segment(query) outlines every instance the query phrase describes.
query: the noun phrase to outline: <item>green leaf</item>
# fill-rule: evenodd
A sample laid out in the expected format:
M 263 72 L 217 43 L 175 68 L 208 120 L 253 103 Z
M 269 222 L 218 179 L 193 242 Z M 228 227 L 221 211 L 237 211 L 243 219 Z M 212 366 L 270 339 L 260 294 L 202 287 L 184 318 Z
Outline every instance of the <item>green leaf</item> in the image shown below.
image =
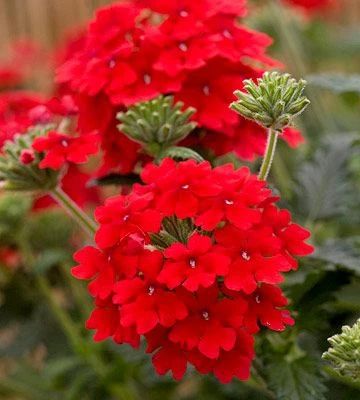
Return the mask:
M 325 242 L 326 243 L 319 247 L 318 246 L 315 252 L 311 257 L 317 259 L 325 261 L 336 266 L 340 266 L 353 272 L 360 277 L 360 237 L 351 237 L 353 238 L 341 239 L 331 239 Z
M 352 190 L 352 186 L 348 178 L 348 172 L 347 163 L 352 153 L 352 146 L 356 136 L 349 134 L 345 134 L 331 138 L 321 149 L 317 151 L 313 160 L 303 163 L 299 169 L 297 176 L 298 187 L 297 188 L 299 208 L 308 219 L 313 221 L 319 219 L 331 217 L 343 213 L 345 208 L 344 201 L 344 197 Z
M 322 74 L 314 74 L 307 76 L 307 80 L 309 84 L 323 88 L 328 89 L 336 93 L 344 93 L 351 92 L 360 93 L 360 74 L 355 74 L 347 75 L 335 73 L 324 73 Z
M 160 160 L 164 158 L 169 157 L 175 159 L 184 160 L 189 159 L 193 159 L 200 162 L 204 160 L 202 156 L 193 150 L 189 148 L 178 146 L 172 146 L 162 151 L 159 157 Z
M 309 267 L 310 272 L 307 273 L 304 281 L 293 285 L 286 288 L 286 293 L 291 300 L 293 309 L 297 311 L 296 322 L 296 326 L 300 329 L 304 329 L 313 332 L 317 332 L 321 330 L 327 329 L 329 322 L 327 318 L 328 315 L 327 308 L 334 301 L 336 292 L 342 287 L 348 284 L 350 280 L 350 274 L 345 271 L 330 271 L 326 270 L 320 266 L 313 266 L 313 270 Z
M 41 373 L 31 365 L 26 362 L 20 362 L 17 366 L 16 372 L 10 376 L 0 380 L 0 394 L 2 389 L 2 388 L 9 393 L 21 395 L 21 398 L 35 400 L 49 400 L 47 399 L 57 400 L 61 398 L 58 393 L 52 390 L 50 382 L 42 377 Z
M 34 213 L 29 219 L 26 224 L 27 236 L 32 248 L 36 251 L 45 251 L 51 249 L 61 249 L 64 251 L 67 249 L 71 250 L 70 239 L 73 229 L 73 225 L 69 217 L 60 210 L 48 210 L 38 213 Z
M 63 263 L 67 261 L 72 259 L 69 254 L 66 250 L 58 249 L 49 249 L 41 252 L 35 266 L 34 271 L 35 273 L 42 274 L 46 273 L 50 269 L 55 266 Z
M 335 294 L 336 301 L 335 306 L 339 309 L 347 310 L 351 310 L 359 314 L 360 312 L 360 295 L 359 297 L 360 289 L 360 279 L 355 278 L 349 284 L 343 287 L 337 292 Z
M 45 375 L 47 380 L 51 381 L 57 378 L 62 375 L 63 375 L 77 367 L 82 363 L 80 359 L 76 357 L 72 356 L 57 358 L 52 361 L 48 362 L 44 371 L 44 375 Z
M 89 369 L 84 369 L 78 372 L 77 372 L 71 384 L 67 389 L 63 399 L 64 400 L 77 400 L 83 397 L 88 391 L 90 383 L 94 381 L 95 377 L 93 372 Z
M 304 356 L 289 361 L 283 354 L 279 355 L 272 355 L 272 360 L 267 365 L 265 370 L 268 380 L 269 387 L 276 394 L 276 400 L 326 400 L 324 395 L 326 388 L 323 383 L 323 376 L 319 373 L 321 364 L 308 356 Z
M 58 324 L 50 313 L 46 304 L 39 305 L 26 319 L 17 321 L 19 328 L 12 340 L 11 343 L 7 343 L 2 346 L 0 342 L 0 357 L 21 357 L 33 351 L 40 343 L 46 346 L 48 353 L 52 355 L 57 354 L 62 354 L 63 357 L 68 351 L 66 339 L 62 332 L 59 328 Z
M 0 242 L 6 244 L 16 243 L 16 238 L 20 233 L 24 226 L 25 219 L 31 207 L 32 201 L 31 197 L 27 197 L 14 194 L 2 194 L 0 198 Z

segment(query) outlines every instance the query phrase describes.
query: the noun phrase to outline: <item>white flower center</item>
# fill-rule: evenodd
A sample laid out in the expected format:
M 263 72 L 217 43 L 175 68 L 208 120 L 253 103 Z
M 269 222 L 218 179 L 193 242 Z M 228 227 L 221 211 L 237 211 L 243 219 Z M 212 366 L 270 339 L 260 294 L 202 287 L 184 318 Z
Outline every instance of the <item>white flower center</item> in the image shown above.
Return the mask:
M 203 93 L 207 96 L 211 95 L 210 94 L 210 87 L 208 85 L 204 85 L 206 86 L 203 86 Z
M 178 46 L 181 51 L 186 52 L 188 50 L 188 46 L 184 43 L 180 43 L 179 46 Z
M 148 74 L 144 74 L 143 77 L 144 82 L 147 86 L 148 85 L 151 83 L 152 79 L 150 75 Z
M 207 311 L 203 311 L 202 315 L 205 320 L 209 320 L 209 313 Z
M 189 189 L 189 184 L 185 184 L 180 187 L 185 190 Z
M 226 29 L 223 31 L 223 35 L 224 37 L 229 39 L 232 38 L 232 35 L 230 31 Z
M 231 200 L 227 200 L 226 198 L 225 203 L 227 205 L 233 205 L 234 203 L 235 202 Z
M 68 144 L 67 140 L 64 139 L 61 141 L 61 145 L 66 148 L 67 146 L 68 148 Z
M 241 256 L 244 260 L 248 261 L 250 260 L 250 256 L 249 255 L 246 251 L 242 251 Z
M 196 266 L 196 260 L 194 259 L 190 259 L 189 262 L 191 268 L 195 268 Z
M 185 10 L 181 10 L 179 13 L 180 16 L 184 18 L 189 16 L 189 13 Z
M 116 63 L 117 62 L 113 59 L 111 59 L 108 64 L 109 68 L 112 69 L 115 67 Z
M 152 296 L 155 290 L 156 289 L 152 286 L 151 285 L 148 289 L 148 295 L 151 296 Z

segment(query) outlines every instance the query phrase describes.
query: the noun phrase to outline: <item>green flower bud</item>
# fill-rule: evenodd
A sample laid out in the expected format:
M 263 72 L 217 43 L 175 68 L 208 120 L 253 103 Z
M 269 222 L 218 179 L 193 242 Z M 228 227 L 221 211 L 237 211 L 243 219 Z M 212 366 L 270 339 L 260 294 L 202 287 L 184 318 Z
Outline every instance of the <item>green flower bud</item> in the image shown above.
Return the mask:
M 230 104 L 230 108 L 246 118 L 254 121 L 266 128 L 270 128 L 280 132 L 287 126 L 291 124 L 293 118 L 302 113 L 306 108 L 310 102 L 303 94 L 306 84 L 304 80 L 297 81 L 288 74 L 281 74 L 277 72 L 265 72 L 262 78 L 257 79 L 257 84 L 252 80 L 244 80 L 244 92 L 237 90 L 234 93 L 238 100 Z
M 328 351 L 323 354 L 323 359 L 329 361 L 334 369 L 338 371 L 341 375 L 349 377 L 360 382 L 360 319 L 359 319 L 352 327 L 346 326 L 342 326 L 342 333 L 332 336 L 328 340 L 331 345 Z
M 52 126 L 31 127 L 27 133 L 17 135 L 10 141 L 5 142 L 3 149 L 3 153 L 0 157 L 0 185 L 4 190 L 19 191 L 47 191 L 57 187 L 59 172 L 48 169 L 40 169 L 39 164 L 41 160 L 41 154 L 32 151 L 32 144 L 35 138 L 41 136 L 46 135 L 48 131 L 52 129 Z
M 174 100 L 172 96 L 160 96 L 152 100 L 136 104 L 130 107 L 128 111 L 118 113 L 117 118 L 122 123 L 118 125 L 118 129 L 130 138 L 144 146 L 147 151 L 152 155 L 156 155 L 154 152 L 173 145 L 185 138 L 196 126 L 196 122 L 189 122 L 190 117 L 194 114 L 195 109 L 191 108 L 181 111 L 184 105 L 181 101 L 174 104 Z

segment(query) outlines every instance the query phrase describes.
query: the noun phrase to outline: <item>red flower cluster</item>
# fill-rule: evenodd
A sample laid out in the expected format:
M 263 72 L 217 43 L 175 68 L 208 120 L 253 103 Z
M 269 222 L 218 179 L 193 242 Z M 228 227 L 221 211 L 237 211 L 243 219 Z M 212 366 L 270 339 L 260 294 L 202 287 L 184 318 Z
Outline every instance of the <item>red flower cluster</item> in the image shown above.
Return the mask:
M 11 140 L 16 133 L 22 132 L 26 131 L 29 126 L 42 121 L 35 119 L 33 110 L 37 110 L 43 107 L 45 100 L 42 96 L 32 92 L 22 91 L 12 91 L 8 92 L 0 93 L 0 149 L 6 140 Z
M 138 159 L 138 145 L 131 142 L 125 136 L 118 133 L 115 124 L 115 113 L 136 102 L 151 99 L 160 94 L 174 94 L 176 100 L 182 100 L 186 106 L 193 106 L 198 110 L 194 118 L 201 128 L 205 128 L 206 135 L 194 134 L 190 143 L 212 149 L 218 155 L 234 151 L 247 160 L 264 153 L 266 133 L 252 122 L 246 121 L 229 109 L 233 91 L 242 87 L 242 79 L 259 77 L 263 72 L 259 66 L 271 67 L 277 64 L 265 55 L 266 48 L 271 44 L 271 39 L 266 35 L 249 29 L 239 23 L 238 18 L 246 14 L 245 0 L 168 0 L 164 1 L 134 0 L 113 5 L 100 9 L 91 23 L 85 36 L 77 45 L 78 50 L 58 69 L 58 81 L 76 94 L 80 110 L 79 127 L 84 134 L 95 129 L 101 133 L 105 157 L 102 172 L 114 168 L 127 172 L 131 170 Z M 298 131 L 290 130 L 282 136 L 295 147 L 302 139 Z
M 0 94 L 0 152 L 6 140 L 12 140 L 15 134 L 25 133 L 31 125 L 54 123 L 64 116 L 68 117 L 75 114 L 77 111 L 75 104 L 70 96 L 64 96 L 60 99 L 52 98 L 48 100 L 44 97 L 36 93 L 25 91 L 8 91 Z M 81 171 L 77 165 L 72 164 L 63 178 L 61 183 L 64 190 L 81 206 L 89 202 L 94 203 L 99 200 L 98 188 L 87 188 L 86 185 L 90 177 L 88 173 Z M 23 150 L 19 160 L 24 164 L 30 164 L 34 159 L 34 149 Z M 46 196 L 37 200 L 35 204 L 35 208 L 44 208 L 54 203 L 52 199 Z M 78 142 L 79 146 L 84 139 Z M 90 135 L 89 140 L 95 136 Z M 96 146 L 94 142 L 90 147 Z
M 158 166 L 149 163 L 142 172 L 143 185 L 134 185 L 131 194 L 116 196 L 107 200 L 105 205 L 97 208 L 96 217 L 100 227 L 95 236 L 97 247 L 86 246 L 74 255 L 78 265 L 71 270 L 76 278 L 91 280 L 89 291 L 94 298 L 96 306 L 87 323 L 87 327 L 96 330 L 95 340 L 103 340 L 111 336 L 115 342 L 139 346 L 141 336 L 147 341 L 147 353 L 153 353 L 153 363 L 157 372 L 162 375 L 171 370 L 175 379 L 181 379 L 189 362 L 201 373 L 212 373 L 222 382 L 229 382 L 232 378 L 247 379 L 254 354 L 254 335 L 262 325 L 278 332 L 294 322 L 288 311 L 283 309 L 287 301 L 278 285 L 283 279 L 282 273 L 298 268 L 295 256 L 303 256 L 312 252 L 312 247 L 303 241 L 309 237 L 308 231 L 291 222 L 290 212 L 276 207 L 271 191 L 245 168 L 235 170 L 231 164 L 213 168 L 207 162 L 197 163 L 191 160 L 179 163 L 166 159 Z
M 99 144 L 99 136 L 96 134 L 89 134 L 78 137 L 74 137 L 54 131 L 50 131 L 46 136 L 42 136 L 35 139 L 32 146 L 35 151 L 46 154 L 38 166 L 42 169 L 49 168 L 56 170 L 60 169 L 67 162 L 78 164 L 87 162 L 89 156 L 98 152 Z M 21 155 L 25 162 L 25 160 L 27 155 L 23 153 Z

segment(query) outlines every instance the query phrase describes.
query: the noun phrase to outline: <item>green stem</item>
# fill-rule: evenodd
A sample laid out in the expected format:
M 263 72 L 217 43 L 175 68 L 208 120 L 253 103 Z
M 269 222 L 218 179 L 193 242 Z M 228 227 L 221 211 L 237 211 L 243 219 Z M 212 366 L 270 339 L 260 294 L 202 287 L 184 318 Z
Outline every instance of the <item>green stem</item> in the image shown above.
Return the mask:
M 258 177 L 261 180 L 266 180 L 270 170 L 274 156 L 279 132 L 278 132 L 271 128 L 269 128 L 268 134 L 268 138 L 265 152 L 264 156 Z
M 97 229 L 95 222 L 79 207 L 77 205 L 59 186 L 50 192 L 51 195 L 58 204 L 62 206 L 73 219 L 88 233 L 92 239 Z
M 83 348 L 81 344 L 82 340 L 79 334 L 78 330 L 66 312 L 59 305 L 55 300 L 53 296 L 51 287 L 48 282 L 46 278 L 40 275 L 36 274 L 35 277 L 37 285 L 41 294 L 46 300 L 47 304 L 58 321 L 63 329 L 66 336 L 69 340 L 72 346 L 77 352 Z

